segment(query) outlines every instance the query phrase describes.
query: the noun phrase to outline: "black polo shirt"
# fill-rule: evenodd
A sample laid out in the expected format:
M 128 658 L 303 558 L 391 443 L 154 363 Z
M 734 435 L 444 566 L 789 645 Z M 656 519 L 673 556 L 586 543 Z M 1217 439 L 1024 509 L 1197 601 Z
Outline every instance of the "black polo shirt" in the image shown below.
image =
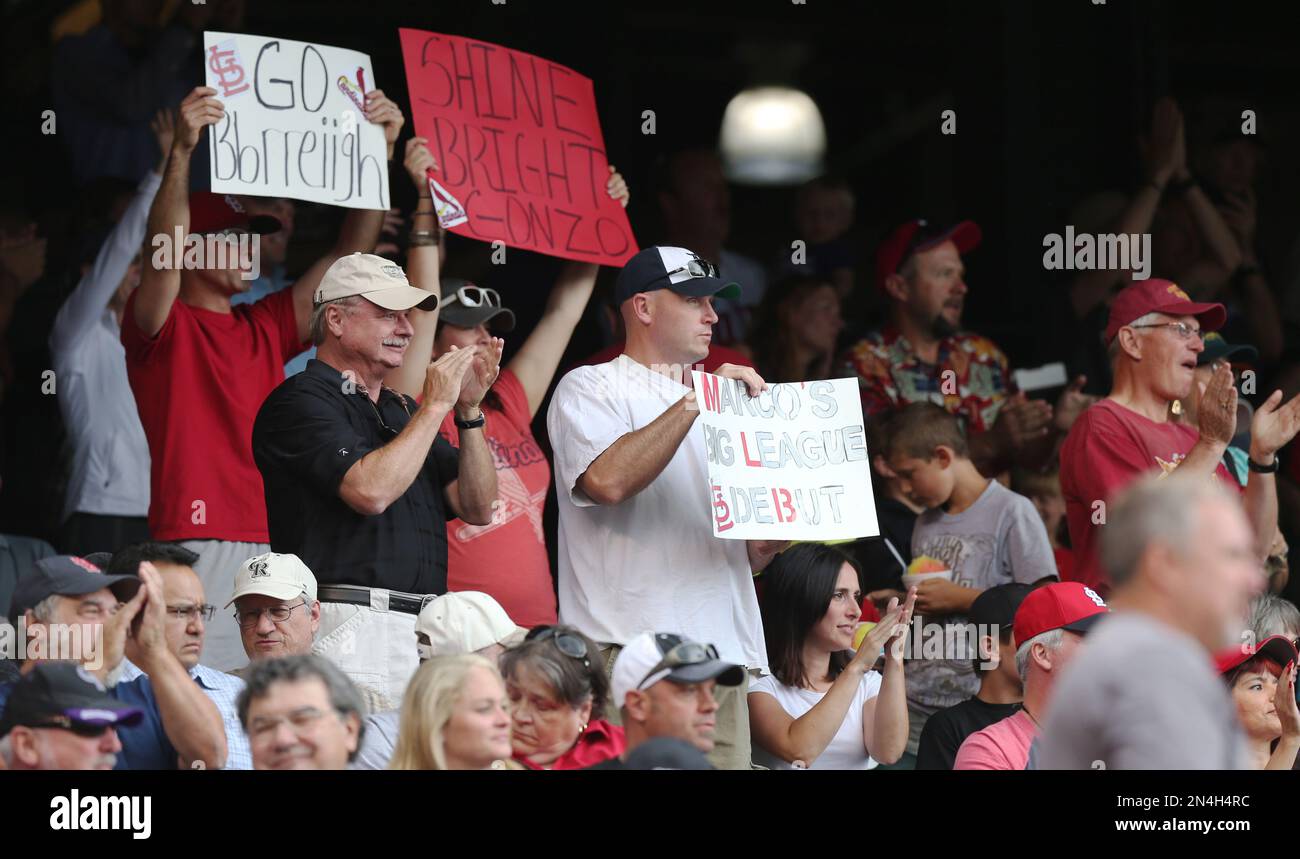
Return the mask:
M 439 435 L 431 448 L 424 467 L 407 491 L 378 516 L 359 515 L 338 496 L 343 476 L 356 461 L 392 440 L 408 422 L 417 405 L 413 400 L 384 388 L 376 404 L 357 386 L 347 394 L 342 373 L 314 358 L 303 372 L 287 379 L 270 394 L 258 412 L 253 429 L 253 456 L 263 478 L 271 548 L 277 552 L 298 554 L 321 584 L 346 584 L 423 594 L 446 592 L 447 558 L 445 486 L 457 478 L 459 451 Z

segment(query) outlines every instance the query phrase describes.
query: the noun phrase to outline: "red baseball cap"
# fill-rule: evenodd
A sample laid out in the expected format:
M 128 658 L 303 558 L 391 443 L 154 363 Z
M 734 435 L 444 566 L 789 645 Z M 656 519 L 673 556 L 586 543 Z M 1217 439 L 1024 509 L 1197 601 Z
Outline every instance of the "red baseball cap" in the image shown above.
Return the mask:
M 1176 316 L 1192 315 L 1196 317 L 1200 323 L 1202 331 L 1212 331 L 1222 327 L 1226 320 L 1226 309 L 1222 304 L 1193 302 L 1187 294 L 1173 282 L 1161 279 L 1149 279 L 1135 282 L 1118 293 L 1112 302 L 1106 332 L 1107 345 L 1113 341 L 1120 328 L 1131 323 L 1148 313 L 1155 312 Z
M 905 223 L 896 228 L 879 246 L 877 254 L 877 287 L 883 291 L 886 279 L 897 272 L 911 255 L 928 250 L 950 240 L 954 242 L 960 254 L 966 253 L 978 246 L 982 238 L 982 230 L 972 221 L 966 220 L 942 229 L 931 227 L 927 220 L 917 219 Z
M 1063 629 L 1083 634 L 1102 616 L 1110 611 L 1100 594 L 1078 582 L 1055 582 L 1037 588 L 1024 598 L 1014 618 L 1013 635 L 1017 647 L 1036 636 L 1055 629 Z
M 1216 656 L 1216 668 L 1219 674 L 1226 674 L 1258 656 L 1263 656 L 1283 668 L 1297 659 L 1297 649 L 1290 640 L 1280 635 L 1274 635 L 1265 639 L 1254 647 L 1245 644 L 1237 645 L 1222 651 Z
M 251 215 L 234 195 L 208 192 L 191 193 L 189 201 L 191 224 L 191 232 L 201 234 L 214 233 L 230 228 L 243 227 L 254 233 L 265 234 L 277 232 L 281 227 L 279 220 L 271 215 Z

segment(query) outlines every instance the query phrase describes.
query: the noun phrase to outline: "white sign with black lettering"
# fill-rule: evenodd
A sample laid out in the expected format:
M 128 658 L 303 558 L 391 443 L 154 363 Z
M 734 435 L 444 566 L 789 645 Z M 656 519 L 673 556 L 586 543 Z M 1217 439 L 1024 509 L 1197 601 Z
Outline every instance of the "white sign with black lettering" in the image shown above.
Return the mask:
M 225 117 L 209 130 L 211 190 L 215 192 L 283 197 L 354 208 L 389 209 L 387 147 L 382 128 L 365 118 L 365 94 L 375 88 L 370 57 L 357 51 L 299 41 L 242 34 L 204 32 L 204 72 L 207 85 L 215 88 L 225 108 Z
M 757 397 L 749 397 L 742 382 L 694 371 L 694 385 L 705 437 L 714 536 L 735 539 L 837 540 L 879 535 L 858 385 L 855 378 L 772 385 Z

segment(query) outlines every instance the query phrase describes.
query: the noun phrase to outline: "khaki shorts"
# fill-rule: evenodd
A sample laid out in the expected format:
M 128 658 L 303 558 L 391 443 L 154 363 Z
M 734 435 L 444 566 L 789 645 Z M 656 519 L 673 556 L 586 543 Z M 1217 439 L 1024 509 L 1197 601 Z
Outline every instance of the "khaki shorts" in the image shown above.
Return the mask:
M 715 686 L 715 697 L 719 704 L 714 747 L 707 757 L 714 767 L 721 770 L 746 770 L 752 768 L 750 727 L 747 701 L 748 683 L 752 668 L 746 675 L 744 683 L 734 687 Z M 606 662 L 606 674 L 612 678 L 613 665 L 622 647 L 618 645 L 606 645 L 601 647 L 601 653 Z M 612 705 L 607 708 L 606 719 L 613 724 L 621 725 L 621 711 Z

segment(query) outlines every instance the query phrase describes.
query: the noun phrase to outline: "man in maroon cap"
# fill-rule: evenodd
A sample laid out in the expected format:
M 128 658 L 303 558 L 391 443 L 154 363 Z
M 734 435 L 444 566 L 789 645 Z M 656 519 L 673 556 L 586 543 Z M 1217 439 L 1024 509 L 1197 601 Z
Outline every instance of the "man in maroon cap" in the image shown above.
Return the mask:
M 1084 379 L 1077 379 L 1063 394 L 1054 413 L 1052 405 L 1013 391 L 1007 358 L 993 341 L 960 328 L 967 287 L 962 256 L 977 247 L 983 234 L 974 222 L 963 221 L 949 227 L 936 227 L 921 219 L 902 224 L 880 246 L 877 256 L 877 286 L 889 299 L 888 324 L 851 347 L 845 357 L 846 371 L 858 375 L 864 414 L 869 417 L 918 401 L 935 402 L 959 417 L 970 442 L 972 459 L 986 476 L 1006 471 L 1012 461 L 1039 460 L 1052 450 L 1053 430 L 1063 434 L 1090 400 L 1080 393 Z
M 1190 396 L 1194 382 L 1198 355 L 1204 350 L 1203 333 L 1219 328 L 1227 318 L 1224 305 L 1192 302 L 1184 291 L 1168 280 L 1148 279 L 1124 288 L 1112 303 L 1106 335 L 1115 377 L 1110 395 L 1090 408 L 1076 421 L 1061 450 L 1060 480 L 1067 507 L 1068 526 L 1077 561 L 1069 576 L 1106 595 L 1110 586 L 1098 558 L 1099 526 L 1106 524 L 1106 506 L 1113 494 L 1144 473 L 1154 471 L 1215 475 L 1235 493 L 1241 488 L 1222 463 L 1223 453 L 1236 432 L 1237 396 L 1230 366 L 1218 367 L 1200 395 L 1196 428 L 1171 420 L 1170 403 Z M 1276 454 L 1300 429 L 1300 396 L 1280 407 L 1282 392 L 1277 390 L 1257 410 L 1251 423 L 1248 479 L 1242 500 L 1255 533 L 1260 558 L 1265 558 L 1275 535 L 1277 515 Z
M 152 459 L 148 525 L 153 541 L 182 541 L 202 558 L 195 567 L 209 600 L 220 606 L 229 600 L 236 570 L 245 559 L 269 551 L 267 516 L 261 478 L 251 454 L 252 422 L 266 397 L 284 378 L 283 364 L 306 348 L 313 292 L 325 270 L 341 255 L 374 249 L 384 212 L 350 209 L 334 249 L 315 263 L 293 286 L 249 305 L 232 306 L 231 297 L 250 288 L 246 262 L 210 252 L 220 242 L 247 248 L 250 235 L 279 228 L 271 216 L 251 216 L 232 195 L 188 194 L 191 155 L 206 127 L 222 120 L 225 111 L 213 88 L 197 87 L 182 101 L 163 181 L 150 210 L 141 283 L 125 308 L 121 334 L 129 378 Z M 202 663 L 223 671 L 246 664 L 238 627 L 231 616 L 222 612 L 209 625 Z M 377 89 L 367 94 L 367 119 L 383 126 L 390 156 L 403 120 L 400 110 Z M 203 239 L 205 254 L 189 246 L 191 232 Z
M 1031 747 L 1038 734 L 1049 703 L 1054 682 L 1060 677 L 1089 629 L 1109 610 L 1104 600 L 1093 590 L 1076 582 L 1058 582 L 1042 586 L 1025 597 L 1014 617 L 1013 634 L 1016 650 L 1016 665 L 1024 690 L 1023 704 L 1017 712 L 969 736 L 959 748 L 953 769 L 1016 770 L 1032 768 Z

